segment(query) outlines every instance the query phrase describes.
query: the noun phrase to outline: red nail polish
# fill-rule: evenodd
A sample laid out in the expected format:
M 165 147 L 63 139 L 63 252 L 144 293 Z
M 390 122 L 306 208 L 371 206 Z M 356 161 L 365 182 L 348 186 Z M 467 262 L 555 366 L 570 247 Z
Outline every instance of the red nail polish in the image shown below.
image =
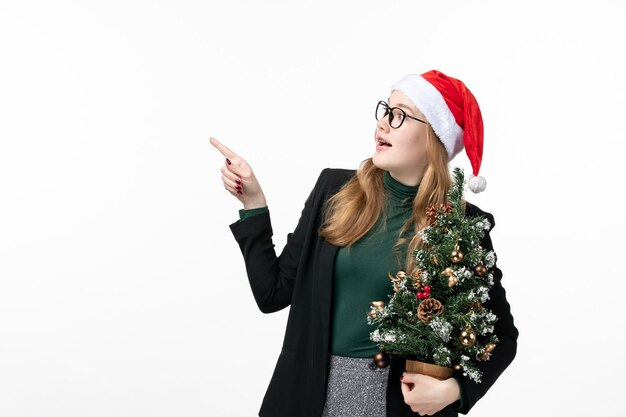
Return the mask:
M 241 184 L 241 181 L 238 179 L 235 180 L 237 184 Z
M 237 191 L 238 194 L 242 194 L 242 192 L 241 191 Z
M 226 162 L 230 165 L 231 165 L 231 161 L 227 158 L 226 157 Z
M 403 374 L 400 378 L 400 380 L 403 380 Z
M 243 188 L 239 185 L 237 185 L 236 188 L 237 190 L 241 190 Z

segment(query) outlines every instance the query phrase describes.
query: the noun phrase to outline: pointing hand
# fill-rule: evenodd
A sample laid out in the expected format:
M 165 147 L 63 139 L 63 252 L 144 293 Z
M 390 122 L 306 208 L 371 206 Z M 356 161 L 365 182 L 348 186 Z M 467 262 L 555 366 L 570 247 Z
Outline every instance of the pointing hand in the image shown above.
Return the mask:
M 260 185 L 254 174 L 253 170 L 246 161 L 216 139 L 211 137 L 209 142 L 218 149 L 226 159 L 221 169 L 224 188 L 244 204 L 244 209 L 249 209 L 267 206 L 265 197 Z

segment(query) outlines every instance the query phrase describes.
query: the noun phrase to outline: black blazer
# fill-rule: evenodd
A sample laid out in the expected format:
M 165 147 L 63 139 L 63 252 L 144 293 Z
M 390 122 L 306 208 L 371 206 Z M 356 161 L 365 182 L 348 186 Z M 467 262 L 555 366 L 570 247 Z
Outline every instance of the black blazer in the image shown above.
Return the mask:
M 242 252 L 250 285 L 258 307 L 263 313 L 272 313 L 291 305 L 282 348 L 259 412 L 260 417 L 320 417 L 324 408 L 330 360 L 331 301 L 334 259 L 339 247 L 329 243 L 318 235 L 324 202 L 355 174 L 355 170 L 325 168 L 321 173 L 314 188 L 307 199 L 294 232 L 287 235 L 287 241 L 280 255 L 276 256 L 272 239 L 273 234 L 269 212 L 258 214 L 244 221 L 234 223 L 229 226 Z M 483 304 L 499 317 L 494 330 L 500 340 L 489 361 L 479 363 L 483 373 L 482 382 L 477 384 L 465 377 L 458 377 L 467 405 L 459 412 L 466 414 L 485 393 L 515 357 L 517 333 L 501 281 L 502 272 L 494 265 L 494 285 L 490 293 L 490 300 Z M 404 358 L 392 356 L 387 391 L 387 417 L 417 416 L 404 401 L 399 378 L 404 370 Z M 466 212 L 471 215 L 485 215 L 493 227 L 494 217 L 467 202 Z M 434 415 L 439 416 L 458 416 L 451 405 Z M 493 249 L 488 233 L 481 243 L 486 250 Z

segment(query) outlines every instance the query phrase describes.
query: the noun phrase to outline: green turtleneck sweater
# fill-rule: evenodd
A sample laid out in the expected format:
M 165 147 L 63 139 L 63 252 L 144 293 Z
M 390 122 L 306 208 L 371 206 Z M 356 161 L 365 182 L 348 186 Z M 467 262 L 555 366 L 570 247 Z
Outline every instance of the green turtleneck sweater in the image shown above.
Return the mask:
M 391 251 L 398 237 L 399 230 L 412 213 L 412 203 L 418 188 L 404 185 L 393 178 L 386 170 L 383 177 L 386 193 L 385 201 L 387 208 L 387 221 L 384 225 L 384 216 L 380 216 L 378 220 L 366 235 L 350 247 L 341 247 L 338 251 L 334 266 L 332 325 L 331 350 L 333 355 L 353 357 L 372 357 L 379 349 L 376 343 L 370 340 L 369 335 L 376 328 L 367 323 L 367 314 L 371 308 L 371 302 L 378 300 L 388 303 L 392 288 L 388 274 L 394 276 L 402 267 L 406 254 L 403 249 L 400 258 Z
M 372 301 L 379 300 L 388 302 L 392 287 L 388 274 L 394 275 L 402 268 L 392 250 L 400 228 L 412 214 L 412 203 L 419 187 L 404 185 L 393 178 L 386 170 L 383 177 L 386 193 L 387 221 L 385 226 L 383 215 L 364 237 L 350 247 L 340 247 L 336 257 L 334 267 L 331 350 L 332 355 L 355 357 L 371 357 L 379 351 L 377 345 L 369 339 L 369 333 L 376 329 L 367 323 L 367 314 L 370 310 Z M 268 206 L 240 211 L 240 222 L 254 215 L 268 211 Z M 404 261 L 405 253 L 401 251 L 400 262 Z

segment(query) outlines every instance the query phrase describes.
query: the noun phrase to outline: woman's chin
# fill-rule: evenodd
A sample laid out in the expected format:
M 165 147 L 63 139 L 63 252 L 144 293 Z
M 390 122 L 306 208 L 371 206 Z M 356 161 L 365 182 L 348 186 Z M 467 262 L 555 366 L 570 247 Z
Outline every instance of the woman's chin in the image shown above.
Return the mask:
M 372 158 L 372 161 L 373 165 L 380 169 L 385 170 L 387 170 L 386 165 L 382 160 L 381 162 L 380 155 L 377 153 L 375 153 Z

